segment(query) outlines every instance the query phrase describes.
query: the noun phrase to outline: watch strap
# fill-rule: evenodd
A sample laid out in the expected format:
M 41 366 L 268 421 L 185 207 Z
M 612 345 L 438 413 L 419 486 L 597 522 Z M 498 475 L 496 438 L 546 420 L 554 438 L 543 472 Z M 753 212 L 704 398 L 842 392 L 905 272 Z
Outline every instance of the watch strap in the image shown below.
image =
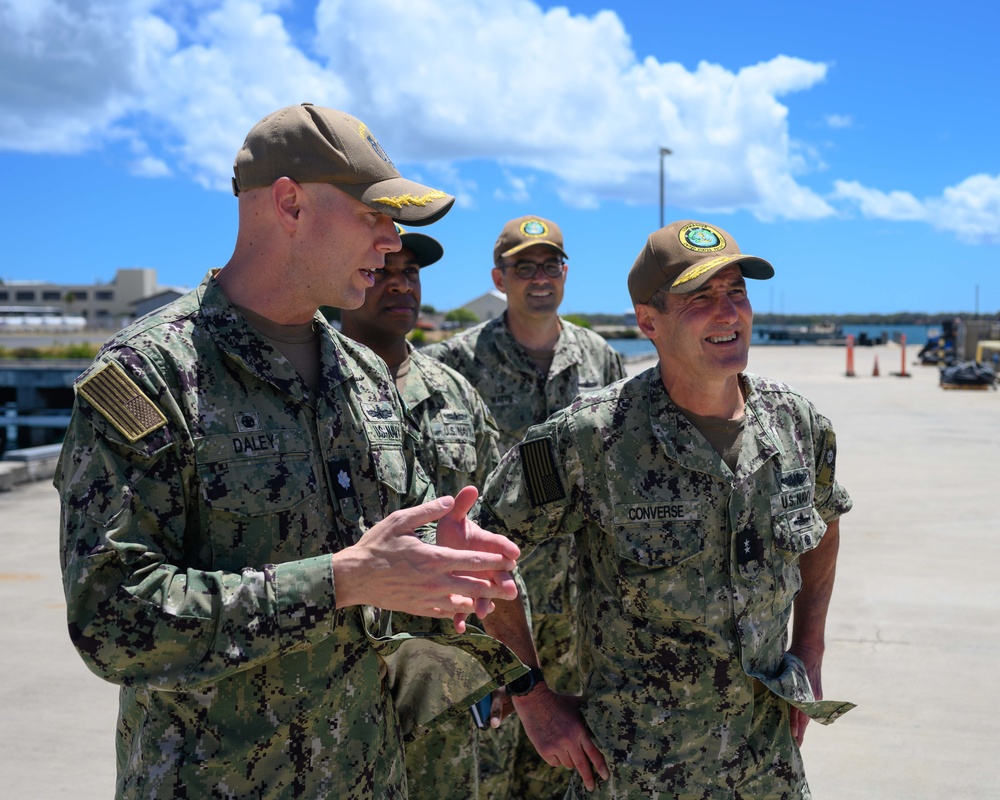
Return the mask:
M 541 669 L 537 667 L 529 667 L 529 672 L 512 681 L 506 685 L 507 691 L 514 696 L 523 696 L 528 694 L 540 683 L 545 682 L 545 678 Z

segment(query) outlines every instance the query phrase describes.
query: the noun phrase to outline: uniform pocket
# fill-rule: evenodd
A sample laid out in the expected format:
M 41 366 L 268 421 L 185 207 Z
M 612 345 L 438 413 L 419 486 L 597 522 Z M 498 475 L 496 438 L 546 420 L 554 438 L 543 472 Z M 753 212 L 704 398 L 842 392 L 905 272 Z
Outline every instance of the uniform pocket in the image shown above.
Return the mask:
M 776 546 L 787 553 L 796 556 L 815 548 L 819 543 L 826 529 L 826 525 L 821 516 L 811 507 L 806 507 L 785 512 L 772 519 L 774 540 Z
M 404 496 L 407 491 L 409 480 L 409 474 L 406 459 L 401 447 L 383 446 L 372 446 L 371 456 L 377 480 L 385 485 L 399 496 Z
M 444 469 L 470 476 L 475 472 L 477 464 L 477 458 L 474 445 L 452 442 L 435 441 L 435 445 L 437 462 L 439 469 Z
M 308 457 L 300 454 L 291 454 L 245 460 L 217 462 L 200 466 L 199 470 L 206 504 L 212 511 L 247 517 L 277 513 L 296 506 L 316 491 L 317 481 Z
M 303 454 L 285 454 L 200 464 L 198 468 L 204 500 L 204 521 L 213 543 L 213 560 L 216 566 L 237 569 L 250 565 L 256 566 L 318 554 L 313 538 L 318 535 L 314 503 L 317 487 L 317 479 L 308 457 Z
M 623 610 L 628 614 L 646 619 L 662 619 L 704 620 L 706 612 L 706 592 L 704 572 L 705 535 L 700 520 L 687 520 L 656 525 L 639 525 L 617 526 L 615 530 L 616 546 L 619 563 L 616 578 Z

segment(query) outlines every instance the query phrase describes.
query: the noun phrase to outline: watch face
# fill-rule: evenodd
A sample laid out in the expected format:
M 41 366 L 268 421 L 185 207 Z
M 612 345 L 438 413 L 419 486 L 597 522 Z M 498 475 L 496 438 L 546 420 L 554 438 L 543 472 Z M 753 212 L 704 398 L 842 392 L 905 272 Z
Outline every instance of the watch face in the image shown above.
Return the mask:
M 512 681 L 507 686 L 508 690 L 511 694 L 518 695 L 522 694 L 528 691 L 533 686 L 532 674 L 529 672 Z
M 507 684 L 507 688 L 509 693 L 516 696 L 527 694 L 533 689 L 536 684 L 544 681 L 544 677 L 542 673 L 538 668 L 532 667 L 528 672 Z

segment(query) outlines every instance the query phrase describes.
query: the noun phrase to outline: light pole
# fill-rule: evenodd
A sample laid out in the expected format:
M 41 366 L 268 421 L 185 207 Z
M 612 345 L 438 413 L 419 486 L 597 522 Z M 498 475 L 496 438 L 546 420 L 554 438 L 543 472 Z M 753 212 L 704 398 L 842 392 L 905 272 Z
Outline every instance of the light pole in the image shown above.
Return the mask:
M 659 163 L 659 177 L 660 199 L 659 205 L 660 211 L 660 228 L 664 227 L 664 156 L 672 154 L 671 150 L 664 147 L 659 147 L 659 154 L 660 158 Z

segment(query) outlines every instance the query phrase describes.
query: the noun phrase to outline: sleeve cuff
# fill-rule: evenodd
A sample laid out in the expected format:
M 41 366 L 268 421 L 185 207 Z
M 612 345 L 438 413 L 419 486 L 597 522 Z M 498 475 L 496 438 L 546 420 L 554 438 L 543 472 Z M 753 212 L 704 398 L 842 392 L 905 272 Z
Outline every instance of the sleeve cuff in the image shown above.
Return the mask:
M 335 625 L 336 597 L 331 555 L 326 555 L 275 565 L 273 569 L 272 582 L 274 589 L 278 623 L 282 647 L 291 647 L 302 643 L 315 644 L 331 634 Z

